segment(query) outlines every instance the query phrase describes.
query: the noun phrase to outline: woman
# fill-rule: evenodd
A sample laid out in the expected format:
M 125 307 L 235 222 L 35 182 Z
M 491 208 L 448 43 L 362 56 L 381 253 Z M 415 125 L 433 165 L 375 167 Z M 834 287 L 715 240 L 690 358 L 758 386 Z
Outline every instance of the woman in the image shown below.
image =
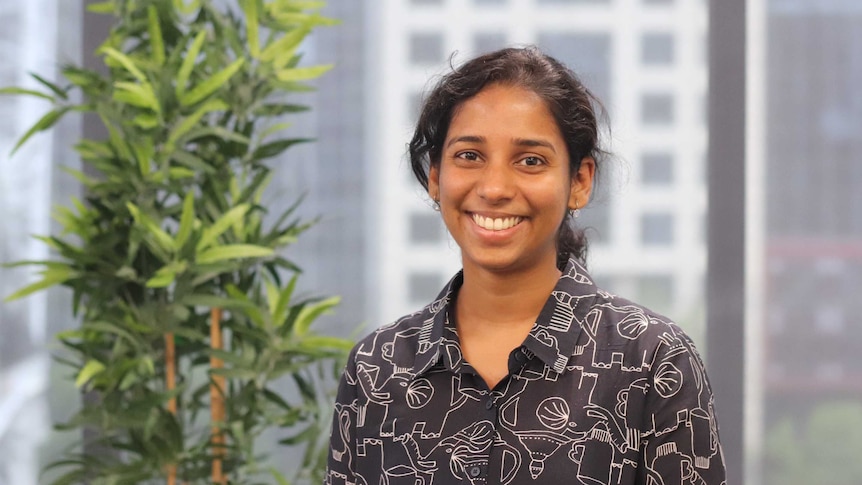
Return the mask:
M 588 202 L 601 155 L 593 97 L 569 69 L 534 48 L 505 49 L 473 59 L 442 78 L 427 99 L 410 146 L 411 165 L 418 180 L 427 190 L 462 253 L 463 268 L 428 306 L 368 335 L 352 351 L 337 396 L 326 484 L 574 483 L 597 484 L 723 484 L 724 467 L 710 388 L 700 359 L 688 337 L 668 319 L 597 288 L 584 268 L 585 238 L 570 227 L 579 209 Z

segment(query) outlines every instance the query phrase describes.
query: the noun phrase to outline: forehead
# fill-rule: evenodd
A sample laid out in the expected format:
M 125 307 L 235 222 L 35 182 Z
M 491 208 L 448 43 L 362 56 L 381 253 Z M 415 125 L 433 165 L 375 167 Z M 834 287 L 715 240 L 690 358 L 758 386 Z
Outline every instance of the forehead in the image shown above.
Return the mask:
M 461 103 L 453 110 L 446 139 L 455 135 L 492 133 L 507 134 L 518 137 L 531 136 L 553 137 L 557 142 L 563 143 L 561 132 L 557 122 L 546 101 L 540 95 L 525 87 L 500 84 L 491 84 Z

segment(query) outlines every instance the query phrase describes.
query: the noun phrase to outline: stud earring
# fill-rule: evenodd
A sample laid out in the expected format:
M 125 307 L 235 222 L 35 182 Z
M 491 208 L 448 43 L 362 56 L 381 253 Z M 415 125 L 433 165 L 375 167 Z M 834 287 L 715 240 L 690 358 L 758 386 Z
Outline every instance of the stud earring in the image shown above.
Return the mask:
M 574 219 L 579 217 L 580 213 L 580 209 L 578 207 L 577 201 L 575 201 L 575 206 L 574 208 L 569 210 L 569 216 Z
M 432 205 L 433 210 L 437 211 L 438 213 L 440 210 L 440 204 L 438 199 L 434 199 Z

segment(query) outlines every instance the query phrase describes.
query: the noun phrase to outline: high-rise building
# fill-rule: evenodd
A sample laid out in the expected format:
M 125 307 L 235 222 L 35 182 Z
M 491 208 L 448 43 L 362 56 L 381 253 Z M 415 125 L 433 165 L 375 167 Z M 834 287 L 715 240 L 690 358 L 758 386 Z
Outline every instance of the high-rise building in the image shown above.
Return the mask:
M 404 153 L 424 93 L 433 85 L 435 76 L 479 53 L 505 46 L 534 44 L 573 68 L 605 104 L 612 124 L 606 147 L 613 153 L 600 177 L 598 194 L 578 222 L 591 228 L 590 268 L 603 286 L 677 318 L 698 340 L 703 320 L 703 279 L 705 268 L 704 214 L 706 209 L 704 170 L 707 131 L 705 126 L 706 64 L 705 54 L 706 2 L 694 0 L 616 2 L 596 0 L 388 0 L 369 10 L 371 33 L 368 38 L 371 102 L 368 109 L 368 164 L 374 175 L 369 186 L 371 213 L 379 223 L 368 244 L 378 272 L 377 290 L 370 293 L 371 315 L 381 324 L 420 307 L 433 297 L 460 265 L 459 253 L 420 186 L 413 179 Z
M 765 377 L 768 415 L 775 418 L 807 412 L 815 405 L 830 400 L 862 398 L 862 357 L 857 350 L 862 338 L 858 315 L 862 314 L 862 301 L 857 296 L 862 285 L 862 175 L 862 59 L 862 9 L 856 0 L 829 1 L 776 0 L 768 2 L 767 23 L 766 118 L 772 121 L 766 124 L 765 201 L 766 230 L 765 245 Z

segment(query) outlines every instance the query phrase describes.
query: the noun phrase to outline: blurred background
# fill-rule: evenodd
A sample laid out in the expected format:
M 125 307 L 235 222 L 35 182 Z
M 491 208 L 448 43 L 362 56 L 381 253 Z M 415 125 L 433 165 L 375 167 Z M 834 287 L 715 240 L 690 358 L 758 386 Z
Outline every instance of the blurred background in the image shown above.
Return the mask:
M 605 146 L 614 154 L 602 170 L 598 194 L 579 221 L 590 228 L 589 267 L 601 286 L 673 317 L 692 335 L 716 377 L 740 381 L 739 392 L 717 390 L 717 409 L 726 443 L 735 484 L 846 485 L 862 483 L 862 265 L 862 8 L 860 0 L 748 0 L 745 19 L 744 87 L 733 100 L 710 99 L 710 83 L 741 72 L 710 72 L 710 53 L 722 52 L 722 45 L 710 45 L 710 25 L 708 0 L 328 0 L 324 13 L 342 20 L 340 26 L 317 30 L 304 47 L 306 63 L 336 63 L 333 70 L 317 82 L 318 92 L 301 97 L 313 110 L 294 121 L 295 134 L 315 136 L 319 142 L 287 151 L 267 203 L 283 208 L 304 194 L 303 215 L 321 220 L 286 254 L 305 270 L 300 282 L 306 294 L 341 295 L 342 303 L 323 331 L 354 337 L 427 304 L 459 266 L 458 250 L 410 172 L 404 156 L 423 93 L 441 72 L 477 54 L 505 46 L 535 44 L 572 67 L 605 104 L 612 127 Z M 53 333 L 74 326 L 68 296 L 59 289 L 0 305 L 0 485 L 39 484 L 39 467 L 55 458 L 70 438 L 52 430 L 81 400 L 68 375 L 51 363 Z M 69 118 L 50 134 L 38 136 L 11 158 L 13 144 L 48 108 L 39 100 L 0 96 L 0 262 L 48 258 L 47 248 L 30 236 L 52 232 L 51 209 L 81 189 L 61 168 L 80 164 L 70 146 L 81 134 L 81 121 Z M 29 71 L 55 80 L 59 65 L 89 59 L 86 36 L 95 36 L 80 0 L 0 0 L 0 86 L 34 86 Z M 729 324 L 741 310 L 727 308 L 728 325 L 721 324 L 721 298 L 709 292 L 708 252 L 719 251 L 745 270 L 735 285 L 744 297 L 744 325 Z M 723 126 L 708 127 L 708 106 L 744 101 L 745 164 L 708 157 L 710 144 L 736 143 Z M 710 189 L 713 197 L 745 200 L 744 213 L 727 221 L 710 217 Z M 0 297 L 34 279 L 27 268 L 1 268 Z M 744 230 L 745 250 L 723 247 L 722 235 Z M 717 187 L 708 177 L 730 170 L 730 185 Z M 723 365 L 744 361 L 744 369 L 727 371 Z M 734 349 L 719 344 L 728 340 L 742 343 Z

